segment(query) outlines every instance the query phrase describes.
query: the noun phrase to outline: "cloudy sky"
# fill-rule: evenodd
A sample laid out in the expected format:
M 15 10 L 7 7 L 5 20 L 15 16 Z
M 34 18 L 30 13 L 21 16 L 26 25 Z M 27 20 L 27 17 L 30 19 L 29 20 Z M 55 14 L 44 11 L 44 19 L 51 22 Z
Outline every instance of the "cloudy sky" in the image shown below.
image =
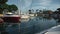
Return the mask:
M 29 9 L 35 9 L 33 10 L 38 9 L 42 9 L 40 10 L 47 8 L 45 9 L 53 10 L 57 10 L 55 9 L 60 8 L 60 0 L 8 0 L 8 2 L 6 3 L 11 4 L 16 4 L 14 5 L 18 6 L 19 10 L 26 11 Z

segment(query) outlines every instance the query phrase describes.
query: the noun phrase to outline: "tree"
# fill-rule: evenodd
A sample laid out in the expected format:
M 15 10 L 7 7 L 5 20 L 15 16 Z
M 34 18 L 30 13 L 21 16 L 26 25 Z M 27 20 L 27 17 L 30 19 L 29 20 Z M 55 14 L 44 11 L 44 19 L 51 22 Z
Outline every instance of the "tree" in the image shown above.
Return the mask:
M 35 11 L 38 12 L 40 10 L 38 9 Z
M 54 11 L 53 14 L 58 14 L 58 11 Z
M 4 9 L 8 9 L 8 4 L 3 4 L 1 5 L 0 6 L 0 13 L 2 14 Z
M 57 9 L 59 14 L 60 14 L 60 8 Z
M 0 13 L 2 14 L 4 9 L 8 7 L 6 3 L 8 0 L 0 0 Z
M 0 14 L 2 14 L 4 10 L 5 9 L 6 9 L 10 12 L 18 10 L 17 6 L 15 5 L 13 5 L 4 4 L 0 5 Z
M 8 9 L 10 12 L 18 10 L 17 6 L 15 5 L 9 5 L 9 8 Z
M 37 9 L 36 12 L 36 14 L 39 14 L 39 9 Z
M 9 0 L 0 0 L 0 4 L 4 4 Z
M 17 7 L 16 5 L 9 5 L 5 3 L 9 0 L 0 0 L 0 13 L 2 14 L 4 10 L 5 9 L 6 9 L 11 12 L 14 11 L 14 12 L 19 9 Z
M 9 7 L 8 4 L 2 4 L 1 6 L 0 4 L 0 8 L 5 9 L 7 9 Z
M 30 15 L 32 13 L 30 9 L 29 12 Z
M 60 8 L 56 9 L 60 11 Z

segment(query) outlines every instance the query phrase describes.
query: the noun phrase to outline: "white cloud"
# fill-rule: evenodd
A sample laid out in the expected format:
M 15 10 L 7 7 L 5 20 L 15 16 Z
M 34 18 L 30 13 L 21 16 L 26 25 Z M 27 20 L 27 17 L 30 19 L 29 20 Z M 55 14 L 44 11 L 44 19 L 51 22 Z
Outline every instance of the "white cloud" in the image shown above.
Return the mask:
M 55 9 L 60 8 L 60 5 L 58 4 L 54 4 L 50 6 L 49 9 L 53 10 L 57 10 Z
M 44 6 L 40 8 L 42 8 L 46 6 L 50 5 L 51 1 L 52 0 L 22 0 L 25 2 L 23 4 L 25 5 L 21 8 L 24 9 L 25 9 L 37 6 L 42 6 Z M 31 5 L 32 3 L 32 7 Z M 37 7 L 37 8 L 38 8 L 39 7 Z
M 45 6 L 49 6 L 50 5 L 52 0 L 40 0 L 40 5 Z
M 30 6 L 32 2 L 32 0 L 20 0 L 20 6 L 22 11 L 26 11 L 26 8 L 27 10 Z
M 39 8 L 44 8 L 42 9 L 46 8 L 46 7 L 51 5 L 52 0 L 34 0 L 32 4 L 32 7 Z
M 47 8 L 43 6 L 35 6 L 37 7 L 32 7 L 32 9 L 36 9 L 34 10 L 39 9 L 41 10 Z
M 24 0 L 25 2 L 25 6 L 30 6 L 30 5 L 32 1 L 33 0 Z
M 54 4 L 56 5 L 50 3 L 52 3 L 52 0 L 23 0 L 24 7 L 23 5 L 22 10 L 29 9 L 29 8 L 38 9 L 42 9 L 46 8 L 49 9 L 47 8 L 51 9 L 55 9 L 59 7 L 60 7 L 60 5 L 56 4 L 58 5 Z M 32 6 L 31 7 L 31 5 L 32 5 Z

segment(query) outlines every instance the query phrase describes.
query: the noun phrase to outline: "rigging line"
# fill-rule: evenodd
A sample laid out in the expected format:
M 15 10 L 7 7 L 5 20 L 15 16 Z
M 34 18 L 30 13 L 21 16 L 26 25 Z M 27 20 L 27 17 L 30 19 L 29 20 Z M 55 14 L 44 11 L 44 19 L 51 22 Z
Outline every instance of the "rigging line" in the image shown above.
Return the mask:
M 32 1 L 30 7 L 31 10 L 32 6 L 33 0 Z

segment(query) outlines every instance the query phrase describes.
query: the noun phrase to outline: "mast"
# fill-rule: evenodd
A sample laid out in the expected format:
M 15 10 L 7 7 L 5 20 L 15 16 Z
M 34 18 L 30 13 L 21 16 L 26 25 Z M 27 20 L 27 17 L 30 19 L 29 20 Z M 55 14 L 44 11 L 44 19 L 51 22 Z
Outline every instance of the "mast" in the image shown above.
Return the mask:
M 19 1 L 17 0 L 18 2 L 17 3 L 19 8 L 20 7 L 18 10 L 18 15 L 21 16 L 21 3 L 20 3 L 21 2 L 21 0 L 19 0 Z M 20 5 L 19 5 L 20 4 Z

